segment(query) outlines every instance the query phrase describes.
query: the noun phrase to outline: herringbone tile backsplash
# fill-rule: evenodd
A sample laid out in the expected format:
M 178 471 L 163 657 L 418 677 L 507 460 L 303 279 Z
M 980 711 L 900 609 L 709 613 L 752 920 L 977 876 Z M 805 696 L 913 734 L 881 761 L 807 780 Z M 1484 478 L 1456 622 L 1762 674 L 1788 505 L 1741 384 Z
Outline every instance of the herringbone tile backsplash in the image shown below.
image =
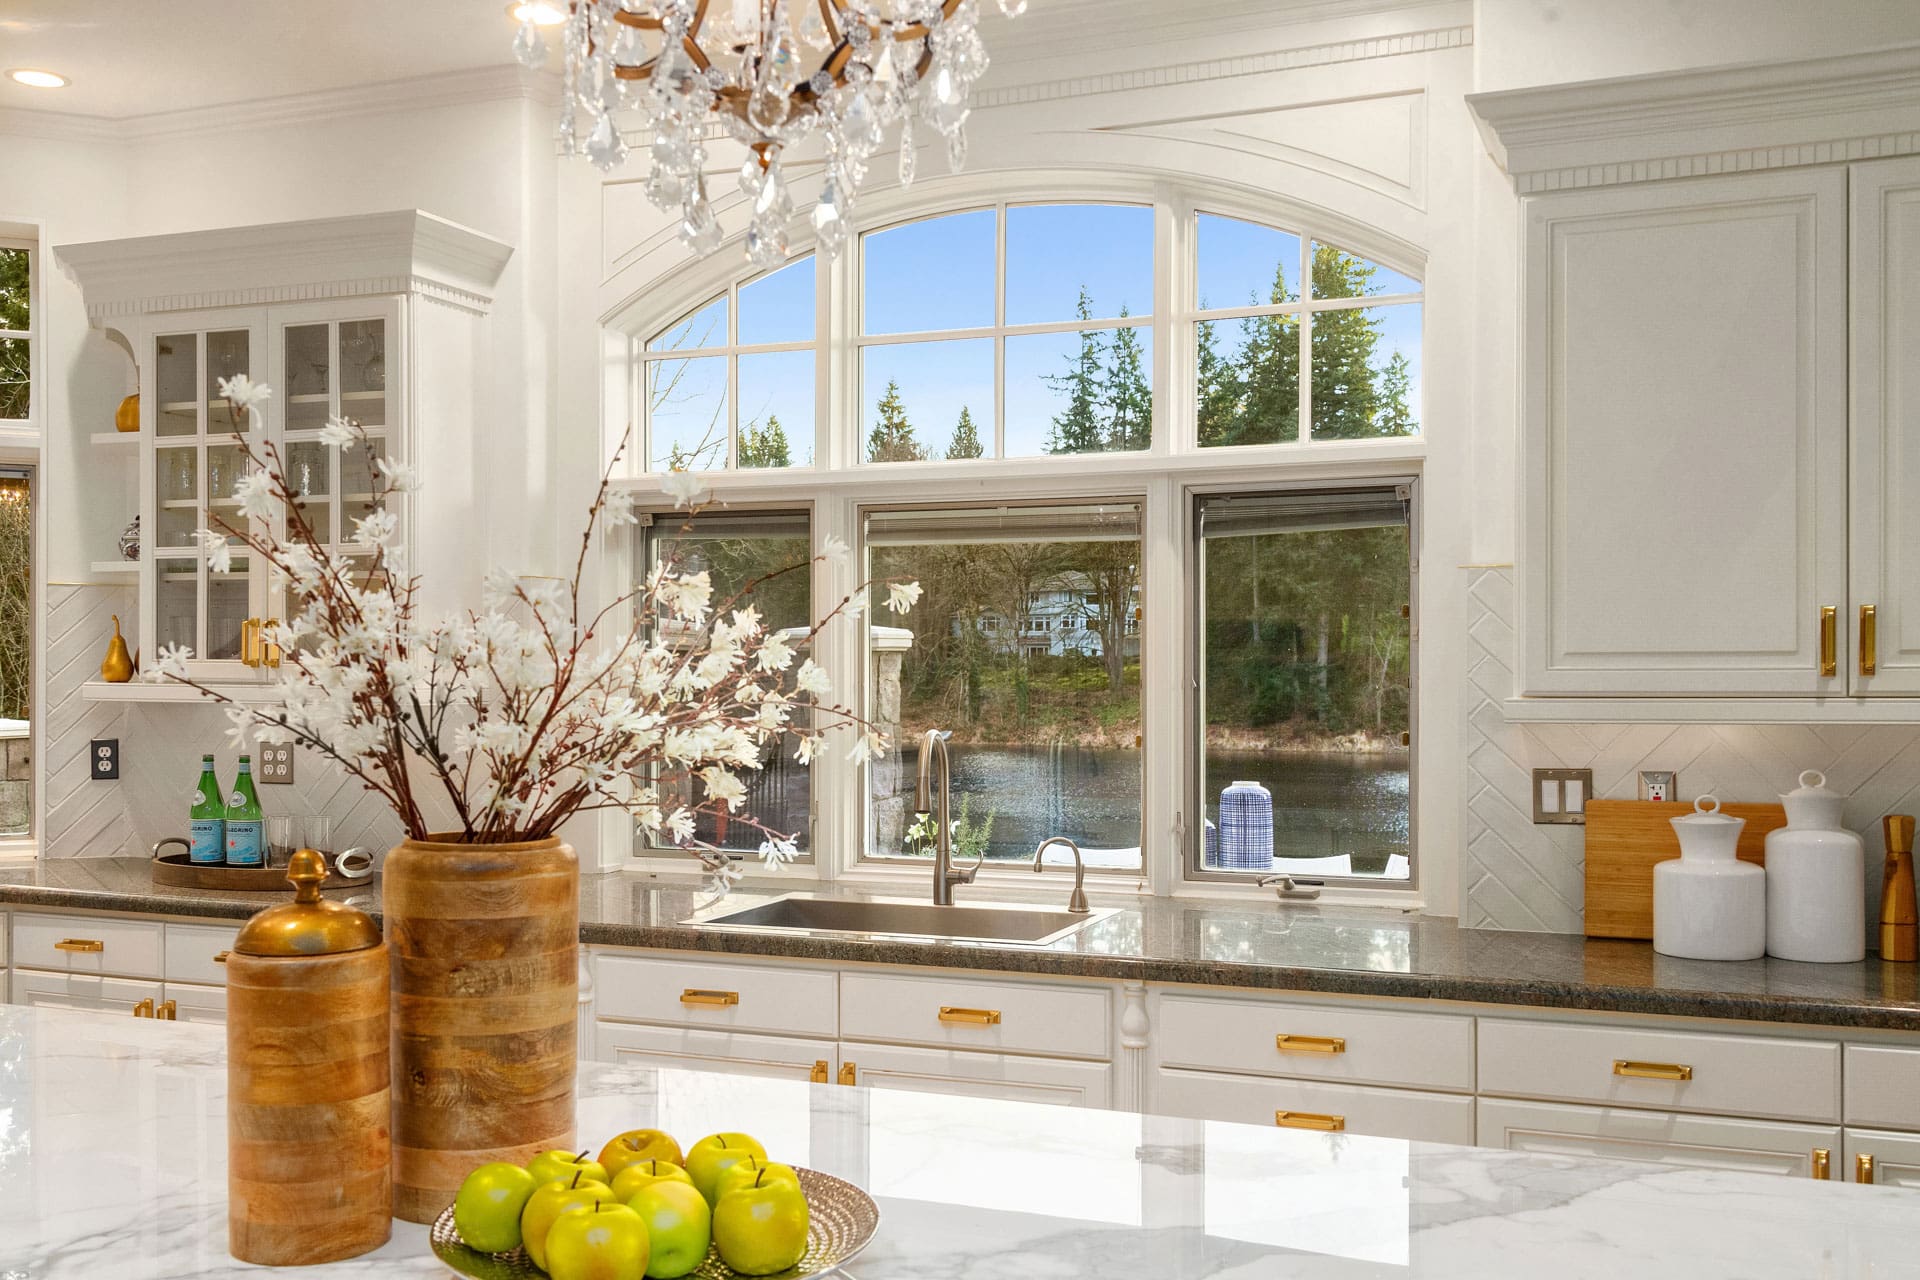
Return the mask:
M 1530 772 L 1535 767 L 1592 767 L 1596 797 L 1637 799 L 1639 770 L 1677 770 L 1679 799 L 1711 792 L 1727 801 L 1765 802 L 1794 787 L 1801 770 L 1822 770 L 1833 789 L 1850 795 L 1844 821 L 1867 839 L 1869 913 L 1877 913 L 1882 844 L 1878 820 L 1887 813 L 1920 813 L 1920 725 L 1515 724 L 1505 719 L 1501 702 L 1514 694 L 1514 571 L 1506 567 L 1465 569 L 1472 641 L 1464 706 L 1465 809 L 1463 821 L 1461 924 L 1476 927 L 1576 933 L 1583 931 L 1583 827 L 1533 825 Z

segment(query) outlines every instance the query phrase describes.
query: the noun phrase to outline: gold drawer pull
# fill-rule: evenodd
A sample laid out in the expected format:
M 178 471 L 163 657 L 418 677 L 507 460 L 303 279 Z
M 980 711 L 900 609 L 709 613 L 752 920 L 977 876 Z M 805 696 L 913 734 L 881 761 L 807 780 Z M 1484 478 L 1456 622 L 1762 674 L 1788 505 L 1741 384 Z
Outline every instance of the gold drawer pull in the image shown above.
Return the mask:
M 1864 677 L 1875 676 L 1877 668 L 1877 611 L 1874 605 L 1862 605 L 1859 610 L 1859 674 Z
M 217 953 L 214 957 L 215 963 L 226 964 L 232 951 L 224 950 Z
M 1831 677 L 1837 675 L 1837 606 L 1823 606 L 1820 611 L 1820 676 Z
M 853 1086 L 857 1084 L 857 1065 L 851 1061 L 843 1064 L 838 1074 L 838 1084 L 845 1086 Z
M 809 1078 L 811 1083 L 820 1084 L 826 1084 L 829 1080 L 829 1063 L 823 1059 L 815 1062 L 810 1072 Z
M 1002 1021 L 1000 1010 L 942 1006 L 939 1011 L 938 1020 L 943 1023 L 989 1026 L 999 1025 Z
M 1344 1053 L 1346 1049 L 1346 1040 L 1342 1037 L 1327 1037 L 1283 1034 L 1275 1035 L 1276 1049 L 1281 1052 L 1311 1053 L 1333 1055 Z
M 155 1017 L 154 1008 L 155 1003 L 150 997 L 137 1003 L 132 1010 L 133 1016 L 137 1018 L 151 1018 Z
M 1819 1148 L 1814 1148 L 1811 1154 L 1811 1177 L 1816 1180 L 1831 1180 L 1831 1149 Z
M 684 1005 L 720 1007 L 737 1006 L 740 1002 L 739 992 L 698 989 L 684 989 L 679 1001 Z
M 158 1006 L 154 1016 L 164 1020 L 177 1020 L 177 1005 L 175 1000 L 170 999 L 165 1001 Z
M 1690 1081 L 1693 1077 L 1693 1069 L 1690 1065 L 1623 1060 L 1615 1060 L 1612 1069 L 1614 1076 L 1680 1082 Z
M 1871 1184 L 1875 1182 L 1875 1157 L 1871 1154 L 1862 1153 L 1857 1155 L 1855 1165 L 1855 1182 L 1865 1184 Z
M 104 949 L 104 941 L 95 939 L 75 938 L 66 938 L 54 943 L 54 950 L 72 953 L 102 953 Z
M 1326 1132 L 1341 1132 L 1345 1130 L 1346 1121 L 1344 1115 L 1323 1114 L 1276 1110 L 1274 1123 L 1280 1127 Z

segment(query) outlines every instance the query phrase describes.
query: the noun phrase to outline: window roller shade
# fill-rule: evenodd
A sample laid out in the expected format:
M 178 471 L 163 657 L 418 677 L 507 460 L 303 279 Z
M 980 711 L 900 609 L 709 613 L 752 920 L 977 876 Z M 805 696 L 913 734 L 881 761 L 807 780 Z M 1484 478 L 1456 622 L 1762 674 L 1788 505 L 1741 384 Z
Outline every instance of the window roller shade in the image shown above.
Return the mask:
M 1249 496 L 1233 495 L 1204 496 L 1199 501 L 1198 522 L 1202 538 L 1257 536 L 1271 534 L 1401 526 L 1408 524 L 1408 494 L 1405 486 L 1383 486 L 1360 489 L 1319 490 Z
M 691 517 L 675 512 L 657 513 L 650 517 L 653 536 L 657 540 L 667 542 L 690 540 L 807 538 L 810 534 L 810 520 L 807 512 L 723 511 L 698 514 Z
M 1015 543 L 1058 541 L 1139 541 L 1141 524 L 1139 504 L 1131 503 L 1089 505 L 1013 506 L 929 510 L 871 511 L 866 514 L 866 543 L 873 547 L 940 544 Z

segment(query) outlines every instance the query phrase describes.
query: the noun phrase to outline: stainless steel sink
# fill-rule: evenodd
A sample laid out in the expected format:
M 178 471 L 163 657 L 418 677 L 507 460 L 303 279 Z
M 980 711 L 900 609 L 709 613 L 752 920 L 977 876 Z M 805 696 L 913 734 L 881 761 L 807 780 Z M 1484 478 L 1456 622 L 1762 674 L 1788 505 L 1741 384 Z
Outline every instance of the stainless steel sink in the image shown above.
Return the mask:
M 1050 908 L 1020 904 L 987 903 L 941 906 L 910 900 L 845 900 L 796 894 L 752 907 L 685 923 L 714 928 L 758 932 L 825 933 L 1045 946 L 1116 912 L 1115 908 L 1100 909 L 1084 915 Z

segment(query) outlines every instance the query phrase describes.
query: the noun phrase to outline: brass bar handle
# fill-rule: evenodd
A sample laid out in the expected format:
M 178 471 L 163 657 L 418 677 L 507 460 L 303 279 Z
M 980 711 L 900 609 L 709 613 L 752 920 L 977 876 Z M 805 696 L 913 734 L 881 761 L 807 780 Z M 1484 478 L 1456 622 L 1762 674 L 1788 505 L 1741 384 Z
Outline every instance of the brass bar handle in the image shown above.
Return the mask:
M 1838 648 L 1837 619 L 1837 606 L 1823 606 L 1820 612 L 1820 676 L 1832 677 L 1837 675 L 1837 652 Z
M 1341 1115 L 1276 1110 L 1274 1123 L 1279 1127 L 1324 1132 L 1344 1132 L 1346 1124 L 1345 1117 Z
M 1876 607 L 1872 605 L 1862 605 L 1859 611 L 1859 675 L 1869 677 L 1875 675 L 1877 668 L 1877 616 Z
M 280 646 L 266 639 L 265 630 L 269 628 L 277 628 L 281 625 L 279 619 L 267 619 L 259 628 L 259 645 L 261 664 L 268 668 L 276 669 L 281 665 L 282 653 Z
M 939 1011 L 938 1020 L 943 1023 L 988 1026 L 1000 1025 L 1002 1018 L 1000 1010 L 942 1006 Z
M 102 953 L 104 949 L 104 940 L 80 938 L 65 938 L 54 943 L 54 950 L 71 953 Z
M 841 1066 L 837 1080 L 838 1084 L 845 1086 L 855 1086 L 857 1082 L 857 1064 L 853 1062 L 846 1062 Z
M 242 622 L 240 660 L 244 665 L 256 668 L 260 665 L 258 655 L 257 633 L 258 619 L 248 618 Z
M 830 1075 L 828 1062 L 823 1059 L 815 1061 L 809 1075 L 810 1083 L 819 1084 L 825 1084 L 829 1082 Z
M 1690 1081 L 1693 1077 L 1693 1069 L 1690 1065 L 1626 1060 L 1614 1060 L 1611 1072 L 1616 1076 L 1632 1078 L 1681 1082 Z
M 142 1000 L 132 1007 L 132 1015 L 137 1018 L 154 1018 L 154 1001 L 149 998 Z
M 740 1003 L 739 992 L 702 989 L 684 989 L 680 997 L 680 1004 L 694 1006 L 723 1007 L 736 1006 Z
M 177 1005 L 175 1000 L 169 999 L 159 1005 L 155 1013 L 156 1017 L 163 1020 L 177 1020 Z
M 1831 1150 L 1824 1148 L 1814 1148 L 1811 1154 L 1811 1167 L 1810 1176 L 1816 1180 L 1831 1180 Z
M 1294 1035 L 1282 1033 L 1275 1036 L 1276 1050 L 1283 1053 L 1291 1052 L 1336 1055 L 1346 1052 L 1346 1040 L 1342 1037 L 1329 1037 Z
M 1855 1168 L 1855 1182 L 1863 1184 L 1874 1184 L 1876 1175 L 1875 1158 L 1872 1154 L 1863 1153 L 1856 1155 Z
M 224 950 L 217 953 L 214 957 L 214 963 L 226 964 L 232 951 Z

